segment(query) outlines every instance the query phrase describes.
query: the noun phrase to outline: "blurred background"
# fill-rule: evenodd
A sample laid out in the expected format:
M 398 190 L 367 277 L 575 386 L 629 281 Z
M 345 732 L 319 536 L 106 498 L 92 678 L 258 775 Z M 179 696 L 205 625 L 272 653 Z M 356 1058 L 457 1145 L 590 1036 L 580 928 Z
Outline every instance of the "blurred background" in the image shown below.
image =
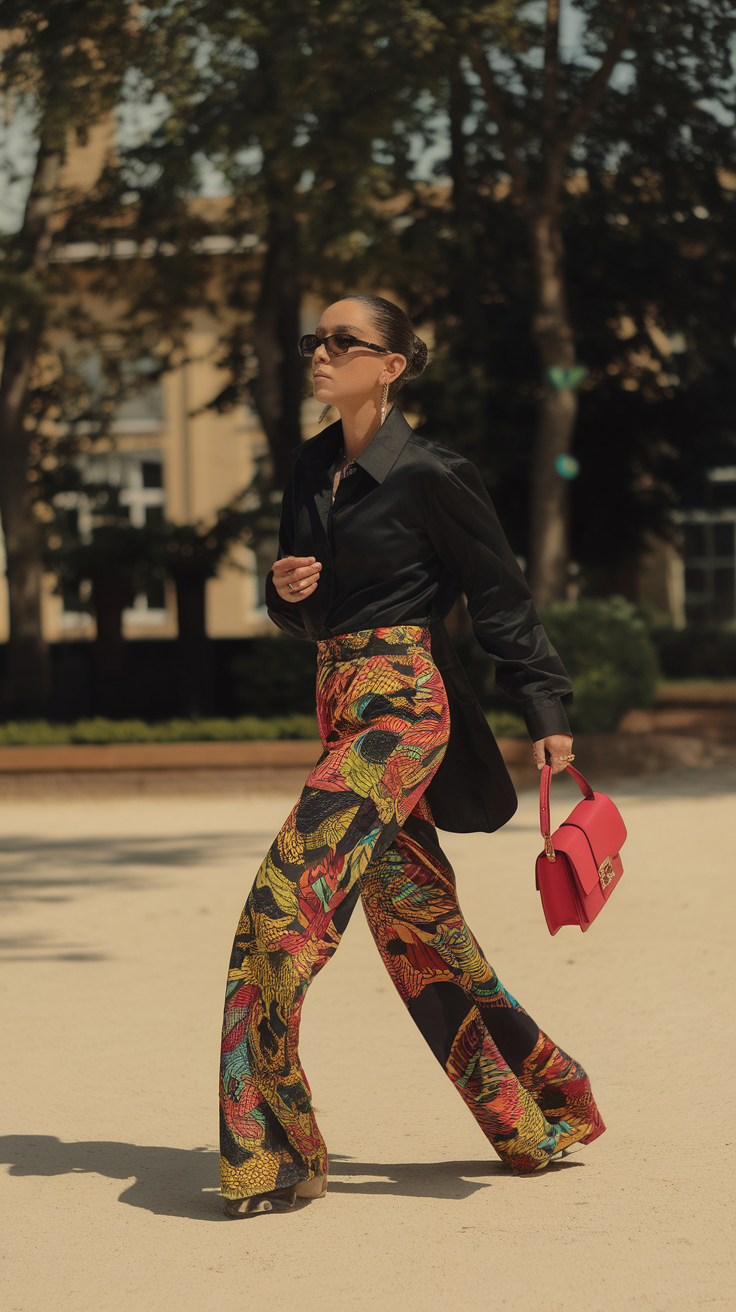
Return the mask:
M 402 303 L 432 351 L 429 369 L 401 395 L 410 423 L 476 462 L 575 685 L 574 729 L 588 733 L 691 734 L 715 751 L 736 739 L 736 196 L 734 6 L 726 0 L 634 4 L 574 0 L 465 6 L 403 0 L 262 0 L 225 6 L 201 0 L 144 5 L 108 0 L 5 1 L 0 14 L 1 185 L 0 216 L 0 498 L 4 559 L 0 590 L 0 743 L 13 744 L 164 737 L 314 737 L 314 648 L 280 636 L 264 611 L 264 579 L 275 555 L 280 497 L 295 447 L 317 430 L 318 413 L 296 345 L 327 303 L 352 289 L 376 291 Z M 499 695 L 461 604 L 448 625 L 494 728 L 506 738 L 524 733 L 516 708 Z

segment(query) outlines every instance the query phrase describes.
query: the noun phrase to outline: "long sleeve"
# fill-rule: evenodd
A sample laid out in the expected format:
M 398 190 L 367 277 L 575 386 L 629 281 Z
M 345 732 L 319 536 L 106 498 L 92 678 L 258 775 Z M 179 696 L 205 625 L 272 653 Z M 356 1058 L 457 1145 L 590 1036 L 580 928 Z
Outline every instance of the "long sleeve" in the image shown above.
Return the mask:
M 290 603 L 281 598 L 275 588 L 273 581 L 273 570 L 267 576 L 265 588 L 267 610 L 270 618 L 281 630 L 294 637 L 305 640 L 310 638 L 301 614 L 301 603 Z M 292 474 L 288 480 L 283 493 L 279 531 L 279 543 L 278 560 L 293 554 L 294 530 L 294 482 Z
M 475 467 L 466 461 L 444 472 L 436 488 L 430 511 L 428 530 L 436 552 L 467 597 L 475 635 L 496 666 L 496 680 L 502 690 L 519 702 L 532 741 L 557 733 L 571 732 L 561 699 L 571 697 L 572 686 L 560 659 L 547 637 L 535 609 L 526 581 L 510 548 L 491 501 Z

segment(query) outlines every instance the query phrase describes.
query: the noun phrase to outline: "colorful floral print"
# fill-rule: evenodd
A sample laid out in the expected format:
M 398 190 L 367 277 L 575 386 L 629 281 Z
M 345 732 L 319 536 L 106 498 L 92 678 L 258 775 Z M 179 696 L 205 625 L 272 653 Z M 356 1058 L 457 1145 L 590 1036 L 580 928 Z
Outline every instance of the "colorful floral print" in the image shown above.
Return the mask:
M 411 1014 L 497 1153 L 517 1171 L 538 1170 L 564 1143 L 603 1132 L 585 1073 L 554 1046 L 503 988 L 466 925 L 458 906 L 453 874 L 439 848 L 424 792 L 443 756 L 449 735 L 449 719 L 443 683 L 430 655 L 428 631 L 411 625 L 357 633 L 319 643 L 318 713 L 324 752 L 259 871 L 236 931 L 227 987 L 221 1063 L 221 1183 L 224 1196 L 236 1199 L 327 1173 L 327 1152 L 312 1109 L 310 1088 L 298 1058 L 299 1021 L 306 988 L 336 950 L 359 894 L 381 956 Z

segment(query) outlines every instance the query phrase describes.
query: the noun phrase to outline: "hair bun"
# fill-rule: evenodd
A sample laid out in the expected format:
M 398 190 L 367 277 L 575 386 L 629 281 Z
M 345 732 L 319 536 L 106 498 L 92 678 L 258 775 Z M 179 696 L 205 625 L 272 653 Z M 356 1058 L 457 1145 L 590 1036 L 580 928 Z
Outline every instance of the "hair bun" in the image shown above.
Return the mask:
M 380 335 L 376 340 L 387 348 L 389 352 L 402 355 L 407 361 L 406 367 L 390 386 L 388 392 L 389 400 L 394 400 L 405 382 L 420 375 L 426 367 L 428 359 L 428 347 L 414 332 L 411 321 L 402 308 L 387 299 L 367 293 L 348 294 L 344 299 L 354 301 L 367 308 L 371 324 Z
M 419 376 L 424 370 L 428 361 L 428 349 L 426 343 L 414 334 L 412 355 L 408 362 L 405 374 L 407 379 Z

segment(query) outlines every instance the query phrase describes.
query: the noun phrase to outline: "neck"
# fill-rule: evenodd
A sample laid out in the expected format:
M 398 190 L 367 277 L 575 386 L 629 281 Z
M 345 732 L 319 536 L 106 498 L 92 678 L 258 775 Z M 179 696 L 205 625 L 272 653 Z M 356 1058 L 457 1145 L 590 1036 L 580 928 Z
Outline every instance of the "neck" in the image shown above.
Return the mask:
M 360 456 L 381 426 L 381 418 L 380 405 L 372 398 L 352 406 L 347 404 L 340 410 L 345 450 L 348 461 L 355 460 Z M 388 403 L 386 412 L 387 416 L 393 407 L 393 403 Z

